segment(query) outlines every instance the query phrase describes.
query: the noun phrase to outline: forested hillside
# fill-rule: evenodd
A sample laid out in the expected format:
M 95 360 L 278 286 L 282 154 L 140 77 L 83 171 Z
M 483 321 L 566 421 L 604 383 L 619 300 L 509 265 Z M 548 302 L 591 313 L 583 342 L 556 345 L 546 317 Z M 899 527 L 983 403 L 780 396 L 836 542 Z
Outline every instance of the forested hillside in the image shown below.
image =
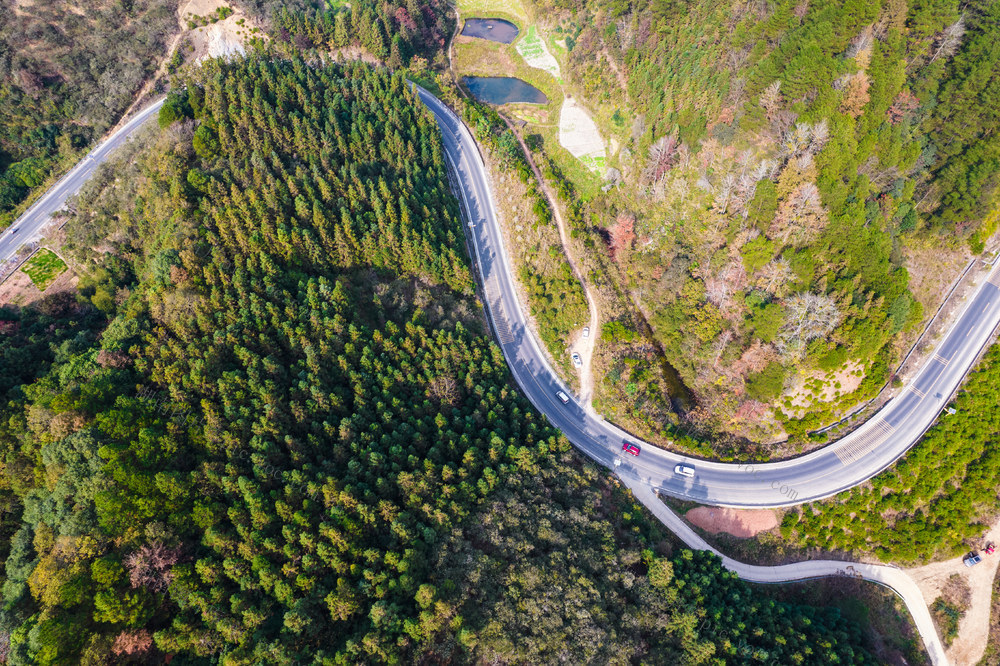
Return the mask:
M 915 562 L 944 557 L 956 557 L 980 547 L 982 537 L 1000 513 L 1000 502 L 996 490 L 1000 483 L 1000 453 L 996 446 L 1000 431 L 1000 418 L 996 406 L 1000 383 L 1000 349 L 993 348 L 970 377 L 955 403 L 956 413 L 944 416 L 904 458 L 864 487 L 853 489 L 834 500 L 787 512 L 782 527 L 782 535 L 801 546 L 818 546 L 828 549 L 874 554 L 884 561 Z
M 102 332 L 53 339 L 52 367 L 5 369 L 9 396 L 0 419 L 5 542 L 0 644 L 10 664 L 187 663 L 516 662 L 734 664 L 755 660 L 810 664 L 874 664 L 858 628 L 835 612 L 772 602 L 721 570 L 716 558 L 673 549 L 643 511 L 592 466 L 583 462 L 512 387 L 500 352 L 484 335 L 434 121 L 399 76 L 366 68 L 255 56 L 243 62 L 208 62 L 166 108 L 162 130 L 109 168 L 83 196 L 67 229 L 80 259 L 99 246 L 104 256 L 91 260 L 78 311 L 109 318 Z M 17 333 L 33 345 L 45 320 L 24 312 Z
M 342 5 L 335 9 L 318 9 L 305 2 L 283 3 L 279 12 L 271 8 L 273 33 L 281 41 L 290 41 L 298 49 L 313 48 L 332 51 L 359 48 L 391 67 L 396 68 L 409 64 L 415 55 L 430 59 L 441 56 L 454 28 L 450 5 L 442 0 L 395 0 L 391 2 L 373 2 L 364 0 Z
M 981 251 L 985 238 L 995 230 L 1000 149 L 997 119 L 1000 7 L 994 2 L 917 1 L 648 2 L 530 0 L 531 13 L 557 45 L 566 44 L 564 63 L 571 89 L 592 108 L 606 137 L 621 147 L 610 161 L 617 171 L 584 205 L 576 230 L 597 253 L 587 259 L 613 319 L 601 340 L 599 368 L 613 378 L 624 362 L 629 381 L 610 379 L 600 388 L 602 409 L 640 423 L 641 400 L 654 360 L 636 355 L 630 342 L 648 331 L 695 395 L 698 407 L 688 413 L 688 424 L 707 433 L 727 432 L 764 442 L 788 434 L 797 439 L 877 391 L 925 315 L 910 291 L 905 249 L 910 242 Z
M 118 120 L 165 53 L 167 38 L 176 28 L 176 0 L 136 0 L 125 3 L 79 3 L 68 0 L 0 2 L 0 228 L 11 222 L 10 210 L 26 196 L 30 189 L 42 183 L 52 169 L 59 169 L 61 157 L 76 159 L 75 150 L 88 146 Z

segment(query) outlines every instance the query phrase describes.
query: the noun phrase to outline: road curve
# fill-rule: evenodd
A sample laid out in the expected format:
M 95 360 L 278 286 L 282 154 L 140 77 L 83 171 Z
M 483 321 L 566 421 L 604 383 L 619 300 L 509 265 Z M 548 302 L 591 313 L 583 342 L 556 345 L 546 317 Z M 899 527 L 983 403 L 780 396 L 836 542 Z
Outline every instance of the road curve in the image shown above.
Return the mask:
M 31 241 L 39 239 L 42 231 L 52 215 L 61 209 L 69 198 L 78 192 L 81 186 L 90 179 L 100 164 L 137 129 L 157 112 L 162 105 L 165 98 L 160 98 L 131 118 L 93 149 L 71 170 L 61 178 L 0 235 L 0 263 L 12 258 L 23 245 Z
M 470 222 L 466 231 L 472 242 L 494 331 L 515 379 L 530 400 L 578 448 L 599 463 L 642 480 L 653 489 L 675 497 L 707 504 L 740 508 L 767 508 L 795 505 L 828 497 L 860 484 L 888 467 L 914 445 L 937 418 L 1000 322 L 1000 266 L 996 266 L 971 297 L 953 327 L 947 332 L 931 357 L 901 393 L 855 431 L 828 446 L 796 458 L 774 463 L 745 464 L 704 461 L 645 444 L 639 457 L 621 455 L 624 441 L 643 443 L 584 408 L 575 398 L 565 405 L 556 398 L 556 391 L 570 392 L 550 366 L 528 326 L 512 278 L 512 268 L 495 212 L 496 208 L 481 154 L 470 132 L 454 112 L 427 91 L 417 87 L 418 94 L 434 114 L 441 129 L 446 156 L 458 181 L 461 202 Z M 693 479 L 675 474 L 673 467 L 683 463 L 696 469 Z
M 922 594 L 910 576 L 895 567 L 827 560 L 811 560 L 775 567 L 750 565 L 733 560 L 710 546 L 660 500 L 655 491 L 661 490 L 690 499 L 706 501 L 705 497 L 663 482 L 673 480 L 673 465 L 689 459 L 649 447 L 636 460 L 617 463 L 625 434 L 584 410 L 574 401 L 565 406 L 554 397 L 555 390 L 568 391 L 548 365 L 528 327 L 518 304 L 483 163 L 474 139 L 459 118 L 437 98 L 418 86 L 417 92 L 436 117 L 443 134 L 446 157 L 459 183 L 460 200 L 470 226 L 467 230 L 481 271 L 483 289 L 497 338 L 518 383 L 538 409 L 578 447 L 595 460 L 616 470 L 622 481 L 649 510 L 691 548 L 712 551 L 721 557 L 724 566 L 750 582 L 783 583 L 833 576 L 858 577 L 887 586 L 903 598 L 935 666 L 949 663 Z M 779 467 L 782 463 L 756 466 L 748 470 L 737 465 L 716 464 L 727 483 L 717 490 L 715 503 L 747 507 L 740 491 L 742 485 L 749 486 L 751 496 L 760 496 L 759 467 Z M 879 471 L 860 470 L 858 463 L 843 465 L 838 458 L 835 473 L 846 467 L 854 480 L 847 488 Z M 781 472 L 783 478 L 794 479 L 794 465 L 791 473 Z M 767 494 L 762 502 L 773 505 Z M 635 464 L 652 459 L 654 464 Z M 696 463 L 700 473 L 705 463 Z
M 918 586 L 909 575 L 897 568 L 889 566 L 828 560 L 808 560 L 780 566 L 761 566 L 746 564 L 727 557 L 707 543 L 686 523 L 661 501 L 648 485 L 633 477 L 622 476 L 622 481 L 632 490 L 635 497 L 665 525 L 690 547 L 699 550 L 710 550 L 721 558 L 723 566 L 748 581 L 760 583 L 786 583 L 835 576 L 860 578 L 880 584 L 893 590 L 904 602 L 923 641 L 932 663 L 936 666 L 947 666 L 948 662 L 944 645 L 940 640 L 926 602 Z
M 970 367 L 1000 317 L 1000 274 L 995 270 L 971 300 L 961 318 L 910 387 L 860 430 L 874 432 L 889 430 L 890 436 L 879 439 L 859 454 L 847 448 L 850 436 L 813 454 L 788 462 L 751 466 L 698 462 L 648 446 L 639 458 L 624 461 L 619 457 L 622 441 L 636 439 L 582 409 L 575 400 L 564 406 L 554 395 L 556 390 L 568 391 L 546 361 L 528 327 L 517 299 L 483 162 L 473 137 L 454 113 L 429 92 L 417 87 L 419 95 L 436 117 L 441 128 L 446 157 L 460 185 L 461 202 L 470 226 L 467 232 L 473 244 L 495 333 L 516 380 L 536 407 L 579 448 L 601 464 L 614 469 L 638 499 L 689 546 L 718 553 L 726 567 L 749 581 L 777 583 L 839 575 L 857 576 L 886 585 L 902 597 L 912 615 L 934 665 L 948 663 L 920 590 L 906 574 L 893 567 L 819 560 L 774 567 L 748 565 L 724 556 L 704 541 L 656 496 L 657 491 L 703 502 L 729 506 L 773 506 L 803 502 L 837 492 L 863 481 L 887 466 L 915 442 L 942 409 L 945 400 Z M 51 215 L 61 209 L 117 147 L 161 108 L 162 97 L 127 121 L 64 176 L 0 236 L 0 263 L 14 256 L 21 245 L 38 238 Z M 779 489 L 776 498 L 772 478 L 791 488 L 838 476 L 840 480 L 789 498 Z M 682 482 L 671 473 L 674 463 L 696 464 L 698 472 L 693 482 Z M 924 402 L 935 391 L 945 396 Z M 901 435 L 913 436 L 907 443 Z

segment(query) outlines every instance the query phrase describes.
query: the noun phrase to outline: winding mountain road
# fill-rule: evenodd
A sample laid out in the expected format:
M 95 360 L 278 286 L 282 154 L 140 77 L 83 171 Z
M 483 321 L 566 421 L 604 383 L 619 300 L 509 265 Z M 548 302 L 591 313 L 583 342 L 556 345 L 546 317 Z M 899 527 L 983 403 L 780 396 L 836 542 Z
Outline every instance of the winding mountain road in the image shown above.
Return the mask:
M 574 398 L 564 405 L 554 394 L 560 390 L 570 393 L 547 362 L 528 326 L 516 291 L 482 157 L 469 130 L 449 108 L 424 89 L 417 87 L 418 94 L 436 117 L 442 132 L 445 154 L 456 178 L 494 332 L 516 380 L 531 402 L 584 453 L 615 472 L 642 503 L 691 547 L 715 551 L 658 499 L 657 492 L 709 504 L 734 507 L 774 507 L 797 504 L 829 496 L 863 482 L 891 464 L 910 448 L 934 421 L 1000 322 L 1000 269 L 995 269 L 969 300 L 963 313 L 910 385 L 857 431 L 833 444 L 805 456 L 778 463 L 746 465 L 700 461 L 646 444 L 640 457 L 621 456 L 623 441 L 642 442 L 583 408 Z M 821 560 L 815 560 L 778 567 L 760 567 L 737 562 L 720 554 L 725 566 L 751 582 L 783 582 L 835 575 L 857 576 L 889 586 L 905 600 L 934 664 L 948 664 L 921 592 L 907 575 L 894 567 Z M 52 215 L 61 209 L 117 147 L 161 108 L 162 98 L 128 120 L 33 204 L 0 238 L 0 262 L 12 258 L 23 244 L 38 238 Z M 681 463 L 697 468 L 694 478 L 675 475 L 672 468 Z
M 782 583 L 834 576 L 859 577 L 891 588 L 904 601 L 934 665 L 948 665 L 946 653 L 919 587 L 905 572 L 890 566 L 827 560 L 811 560 L 773 567 L 751 565 L 728 558 L 707 543 L 659 499 L 658 492 L 703 503 L 741 508 L 786 506 L 828 497 L 865 481 L 892 464 L 912 446 L 933 423 L 990 338 L 1000 319 L 1000 268 L 995 268 L 968 302 L 959 319 L 937 347 L 936 352 L 904 390 L 858 430 L 831 445 L 802 457 L 777 463 L 743 465 L 701 461 L 646 445 L 639 457 L 621 456 L 622 443 L 640 441 L 590 412 L 575 399 L 564 405 L 555 395 L 556 391 L 570 392 L 548 363 L 526 323 L 526 314 L 519 303 L 483 160 L 469 130 L 446 105 L 418 85 L 417 93 L 434 114 L 441 129 L 446 157 L 457 181 L 493 330 L 514 376 L 529 399 L 578 448 L 599 463 L 614 470 L 639 501 L 690 547 L 717 553 L 726 567 L 751 582 Z M 693 479 L 674 474 L 674 466 L 682 463 L 697 468 Z
M 945 334 L 934 353 L 903 391 L 858 429 L 834 443 L 803 456 L 779 462 L 747 464 L 704 461 L 648 445 L 587 410 L 576 398 L 564 405 L 556 396 L 557 390 L 571 393 L 548 363 L 528 325 L 512 279 L 513 270 L 496 216 L 494 201 L 481 155 L 471 133 L 454 113 L 428 91 L 417 88 L 422 100 L 433 111 L 441 128 L 447 157 L 460 184 L 461 200 L 470 221 L 467 232 L 473 243 L 487 306 L 497 339 L 515 378 L 531 402 L 581 450 L 600 464 L 641 480 L 655 490 L 671 496 L 700 503 L 739 508 L 768 508 L 795 505 L 828 497 L 860 484 L 888 467 L 917 442 L 940 414 L 1000 322 L 1000 266 L 996 267 L 972 295 L 952 328 Z M 643 446 L 640 456 L 622 455 L 622 445 L 626 440 Z M 673 473 L 679 463 L 695 468 L 695 476 L 687 477 Z

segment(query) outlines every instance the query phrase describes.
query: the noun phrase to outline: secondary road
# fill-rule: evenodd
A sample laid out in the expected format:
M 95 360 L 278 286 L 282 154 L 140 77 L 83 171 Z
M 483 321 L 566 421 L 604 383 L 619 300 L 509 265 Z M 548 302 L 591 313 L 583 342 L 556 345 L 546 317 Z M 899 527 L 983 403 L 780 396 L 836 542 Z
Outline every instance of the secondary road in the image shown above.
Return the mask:
M 828 447 L 791 461 L 748 466 L 697 461 L 647 445 L 638 458 L 621 457 L 622 442 L 641 442 L 583 408 L 575 399 L 565 405 L 554 396 L 557 389 L 570 393 L 547 362 L 530 330 L 518 301 L 483 162 L 473 137 L 454 113 L 427 91 L 417 88 L 421 98 L 434 113 L 441 128 L 447 158 L 457 179 L 488 307 L 499 342 L 515 378 L 533 404 L 579 448 L 600 463 L 615 470 L 637 498 L 691 547 L 715 551 L 657 498 L 656 491 L 701 502 L 736 507 L 782 506 L 818 499 L 860 483 L 890 465 L 914 443 L 939 414 L 949 396 L 969 369 L 1000 319 L 1000 272 L 995 270 L 969 301 L 963 314 L 910 386 L 859 430 Z M 750 581 L 783 582 L 833 575 L 856 575 L 891 587 L 905 600 L 935 664 L 948 663 L 919 590 L 905 574 L 891 567 L 816 560 L 779 567 L 759 567 L 740 563 L 722 556 L 724 565 Z M 0 236 L 0 262 L 13 257 L 22 244 L 38 238 L 43 228 L 119 145 L 159 111 L 161 98 L 126 122 L 61 179 Z M 697 467 L 693 480 L 675 475 L 672 468 L 680 462 Z
M 679 498 L 714 505 L 745 508 L 790 506 L 827 497 L 857 485 L 884 470 L 914 445 L 937 418 L 1000 322 L 1000 267 L 995 268 L 972 295 L 953 327 L 945 334 L 934 353 L 904 390 L 858 429 L 833 444 L 794 459 L 774 463 L 742 464 L 704 461 L 648 445 L 586 409 L 575 398 L 565 405 L 556 397 L 556 391 L 570 392 L 549 364 L 529 328 L 515 289 L 512 266 L 495 213 L 495 204 L 482 158 L 470 132 L 452 111 L 429 92 L 418 88 L 419 96 L 437 117 L 448 159 L 459 182 L 459 193 L 470 222 L 467 231 L 474 246 L 487 305 L 497 338 L 515 378 L 531 402 L 582 451 L 601 464 L 641 480 L 655 490 Z M 638 458 L 621 453 L 624 441 L 638 443 L 643 449 Z M 673 473 L 678 463 L 696 468 L 692 478 Z
M 41 233 L 53 214 L 62 209 L 68 199 L 79 191 L 80 187 L 92 176 L 100 164 L 137 129 L 157 112 L 165 99 L 161 98 L 135 115 L 108 137 L 94 149 L 70 171 L 60 179 L 4 232 L 0 237 L 0 264 L 16 255 L 21 246 L 41 237 Z
M 944 646 L 940 640 L 926 602 L 919 587 L 909 575 L 898 568 L 881 565 L 828 560 L 808 560 L 780 566 L 760 566 L 743 563 L 726 556 L 704 541 L 693 529 L 662 502 L 648 485 L 634 478 L 623 477 L 623 481 L 633 492 L 634 496 L 689 547 L 699 550 L 710 550 L 721 558 L 723 566 L 748 581 L 760 583 L 786 583 L 835 576 L 853 577 L 875 582 L 891 589 L 903 600 L 923 641 L 932 663 L 936 666 L 945 666 L 949 663 Z

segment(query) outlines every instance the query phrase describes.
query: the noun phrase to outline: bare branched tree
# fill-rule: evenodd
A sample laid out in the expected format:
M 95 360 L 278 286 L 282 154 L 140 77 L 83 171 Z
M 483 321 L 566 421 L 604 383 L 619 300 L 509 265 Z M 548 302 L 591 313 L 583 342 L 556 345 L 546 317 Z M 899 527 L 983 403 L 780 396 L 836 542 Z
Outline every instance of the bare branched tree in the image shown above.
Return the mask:
M 786 199 L 780 204 L 774 220 L 768 230 L 768 235 L 782 243 L 798 245 L 809 242 L 825 227 L 827 220 L 826 212 L 823 207 L 818 188 L 814 183 L 809 182 L 801 185 Z
M 939 57 L 949 58 L 956 53 L 960 45 L 966 29 L 964 14 L 962 14 L 957 21 L 944 29 L 937 37 L 937 48 L 933 56 L 928 62 L 928 64 L 932 63 Z
M 871 48 L 874 42 L 873 35 L 873 26 L 869 25 L 864 27 L 861 31 L 852 41 L 845 54 L 847 58 L 853 58 L 861 51 Z
M 745 65 L 752 50 L 752 44 L 748 44 L 739 49 L 735 49 L 730 51 L 727 57 L 727 64 L 731 72 L 735 73 L 741 70 Z
M 809 152 L 815 155 L 823 148 L 829 139 L 829 125 L 827 119 L 825 118 L 816 123 L 812 128 L 812 135 L 809 147 Z
M 759 289 L 777 297 L 783 297 L 786 293 L 793 276 L 789 261 L 783 258 L 778 258 L 770 262 L 754 274 L 754 285 Z
M 796 123 L 794 127 L 785 132 L 782 141 L 782 149 L 784 154 L 790 157 L 795 156 L 809 148 L 812 134 L 812 127 L 807 123 Z
M 616 24 L 617 33 L 620 47 L 623 52 L 628 50 L 634 43 L 635 37 L 635 23 L 633 14 L 632 13 L 619 19 Z
M 169 548 L 160 543 L 155 543 L 142 546 L 139 550 L 132 553 L 125 559 L 125 564 L 129 573 L 131 585 L 135 588 L 144 587 L 154 592 L 161 592 L 167 589 L 172 579 L 172 567 L 180 561 L 181 548 Z
M 797 356 L 809 341 L 829 334 L 840 322 L 841 314 L 835 300 L 830 296 L 808 292 L 800 292 L 789 298 L 787 304 L 787 315 L 777 345 L 780 352 Z
M 781 107 L 782 103 L 782 97 L 780 91 L 781 84 L 780 80 L 776 80 L 766 88 L 759 98 L 759 104 L 764 110 L 769 121 L 773 121 Z
M 727 173 L 720 180 L 715 189 L 714 208 L 722 213 L 725 213 L 729 205 L 730 200 L 736 188 L 737 180 L 735 174 Z
M 648 160 L 642 178 L 649 183 L 658 183 L 673 165 L 677 156 L 678 138 L 675 133 L 661 137 L 650 146 Z

